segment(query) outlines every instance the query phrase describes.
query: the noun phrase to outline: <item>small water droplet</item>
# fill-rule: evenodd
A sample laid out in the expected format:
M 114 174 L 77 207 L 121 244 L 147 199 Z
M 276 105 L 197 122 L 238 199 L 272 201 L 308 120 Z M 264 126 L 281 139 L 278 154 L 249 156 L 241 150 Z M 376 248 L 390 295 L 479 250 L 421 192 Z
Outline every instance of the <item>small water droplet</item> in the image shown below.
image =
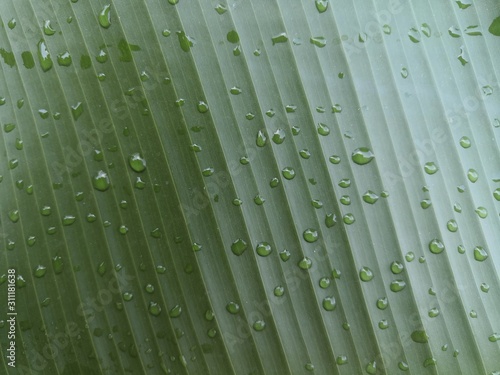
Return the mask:
M 319 13 L 324 13 L 328 8 L 329 3 L 328 0 L 317 0 L 315 1 L 316 9 L 317 9 Z
M 295 176 L 296 174 L 294 169 L 290 167 L 285 167 L 284 169 L 283 167 L 282 173 L 283 177 L 288 180 L 292 180 Z
M 148 309 L 149 313 L 154 316 L 159 316 L 162 310 L 159 304 L 151 301 L 149 304 Z
M 179 31 L 177 32 L 179 44 L 181 48 L 184 52 L 189 52 L 192 46 L 193 47 L 195 43 L 195 42 L 193 38 L 188 35 L 186 35 L 184 31 Z
M 256 250 L 257 254 L 261 256 L 261 257 L 265 257 L 272 253 L 272 248 L 270 244 L 266 242 L 262 242 L 257 245 Z
M 71 225 L 76 221 L 76 217 L 73 215 L 65 215 L 62 220 L 62 224 L 65 226 L 67 226 Z
M 500 36 L 500 16 L 496 18 L 492 21 L 492 22 L 488 29 L 488 30 L 491 34 L 496 36 Z
M 284 295 L 285 291 L 284 287 L 280 286 L 277 286 L 275 287 L 273 292 L 276 297 L 280 297 Z
M 404 269 L 404 265 L 401 263 L 397 261 L 393 261 L 390 266 L 391 272 L 394 274 L 400 274 Z
M 229 313 L 233 314 L 237 314 L 240 310 L 240 305 L 234 302 L 230 302 L 226 305 L 226 309 Z
M 486 208 L 480 206 L 475 209 L 475 211 L 479 217 L 483 219 L 487 217 L 488 216 L 488 212 Z
M 426 367 L 433 366 L 437 364 L 437 360 L 434 358 L 428 358 L 424 361 L 423 366 Z
M 365 368 L 366 372 L 370 375 L 375 375 L 377 371 L 377 366 L 376 361 L 371 361 L 373 362 L 368 363 L 366 367 Z
M 363 196 L 363 201 L 367 203 L 372 204 L 376 203 L 378 201 L 379 197 L 377 194 L 370 190 L 366 191 Z
M 343 216 L 343 221 L 346 225 L 350 225 L 354 223 L 355 222 L 355 218 L 353 214 L 352 213 L 348 213 Z
M 469 58 L 464 46 L 461 46 L 460 49 L 460 53 L 458 57 L 457 58 L 464 67 L 469 61 Z
M 337 356 L 336 361 L 337 364 L 340 365 L 344 365 L 348 363 L 348 357 L 344 355 L 340 355 L 342 356 Z
M 428 316 L 432 318 L 433 318 L 437 317 L 440 313 L 438 309 L 436 308 L 431 308 L 428 312 Z
M 259 130 L 257 134 L 256 143 L 258 147 L 263 147 L 266 145 L 267 141 L 267 136 L 266 136 L 264 131 L 260 130 Z
M 336 215 L 334 213 L 330 213 L 325 216 L 325 224 L 327 228 L 330 228 L 336 225 L 337 221 Z

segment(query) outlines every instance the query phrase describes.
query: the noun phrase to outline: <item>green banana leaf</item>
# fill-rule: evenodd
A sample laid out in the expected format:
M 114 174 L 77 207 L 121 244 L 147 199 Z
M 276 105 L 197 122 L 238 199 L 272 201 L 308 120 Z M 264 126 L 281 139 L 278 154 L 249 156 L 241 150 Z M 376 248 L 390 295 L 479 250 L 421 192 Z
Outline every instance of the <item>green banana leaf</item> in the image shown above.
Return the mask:
M 0 374 L 321 374 L 426 374 L 457 375 L 500 374 L 500 93 L 500 4 L 493 0 L 370 0 L 4 0 L 0 1 L 0 307 Z

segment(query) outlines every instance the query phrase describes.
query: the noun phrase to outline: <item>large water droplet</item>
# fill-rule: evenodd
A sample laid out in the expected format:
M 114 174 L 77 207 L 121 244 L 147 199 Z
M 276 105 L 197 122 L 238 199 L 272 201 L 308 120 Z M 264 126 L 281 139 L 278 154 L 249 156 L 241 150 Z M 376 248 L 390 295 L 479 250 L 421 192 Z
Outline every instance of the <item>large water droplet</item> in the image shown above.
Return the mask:
M 278 34 L 272 37 L 272 44 L 274 45 L 278 43 L 284 43 L 288 41 L 288 39 L 287 34 L 283 32 L 283 33 Z
M 391 282 L 390 287 L 391 291 L 395 292 L 399 292 L 403 290 L 406 286 L 406 285 L 405 281 L 401 280 L 395 280 Z
M 429 250 L 434 254 L 438 254 L 442 253 L 445 249 L 445 247 L 443 243 L 439 240 L 437 239 L 433 239 L 429 244 Z
M 414 342 L 419 343 L 427 343 L 429 338 L 427 334 L 424 330 L 416 330 L 411 333 L 411 338 Z
M 38 56 L 40 65 L 43 71 L 45 72 L 51 69 L 53 65 L 53 62 L 50 54 L 47 48 L 45 41 L 42 38 L 38 43 Z
M 100 191 L 105 191 L 109 189 L 110 185 L 110 180 L 107 173 L 101 170 L 97 172 L 97 173 L 93 178 L 93 184 L 94 188 Z
M 329 296 L 324 298 L 322 304 L 323 308 L 327 311 L 331 311 L 335 310 L 336 306 L 336 301 L 334 297 L 333 296 Z
M 307 242 L 312 243 L 317 241 L 319 237 L 319 236 L 318 232 L 315 229 L 309 228 L 303 232 L 303 237 Z
M 485 261 L 488 257 L 489 256 L 487 251 L 482 247 L 480 246 L 478 246 L 474 248 L 474 259 L 481 262 Z
M 498 17 L 494 19 L 489 27 L 488 31 L 493 35 L 498 36 L 500 36 L 500 17 Z
M 372 280 L 374 277 L 372 270 L 368 267 L 365 266 L 360 269 L 359 274 L 360 279 L 364 282 L 368 282 Z
M 103 8 L 99 14 L 98 18 L 100 26 L 106 29 L 110 27 L 111 25 L 111 16 L 110 12 L 111 8 L 111 4 L 106 4 Z
M 256 250 L 257 254 L 263 257 L 265 257 L 269 255 L 272 251 L 272 248 L 270 244 L 266 242 L 262 242 L 257 245 Z
M 316 0 L 315 3 L 317 9 L 319 13 L 324 13 L 327 9 L 329 4 L 328 0 Z
M 142 172 L 146 169 L 146 160 L 142 157 L 140 153 L 134 153 L 129 156 L 129 164 L 130 166 L 134 171 L 139 173 Z
M 370 149 L 366 147 L 361 147 L 357 149 L 352 153 L 352 159 L 355 163 L 359 165 L 363 165 L 367 164 L 373 160 L 375 156 L 374 155 Z

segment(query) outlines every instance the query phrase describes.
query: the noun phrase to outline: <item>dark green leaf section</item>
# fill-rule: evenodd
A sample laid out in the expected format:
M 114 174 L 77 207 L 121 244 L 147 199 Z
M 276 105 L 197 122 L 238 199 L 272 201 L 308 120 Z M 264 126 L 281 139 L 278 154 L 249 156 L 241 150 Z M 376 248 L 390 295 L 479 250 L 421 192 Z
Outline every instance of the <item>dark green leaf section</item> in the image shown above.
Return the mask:
M 2 355 L 1 373 L 46 374 L 386 374 L 498 374 L 500 351 L 496 338 L 500 331 L 499 228 L 499 64 L 500 7 L 494 2 L 373 1 L 369 2 L 257 0 L 225 3 L 186 0 L 54 1 L 5 1 L 0 4 L 0 259 L 0 306 L 7 300 L 7 269 L 16 268 L 17 370 L 13 372 Z M 6 310 L 0 318 L 0 348 L 5 354 L 9 345 Z

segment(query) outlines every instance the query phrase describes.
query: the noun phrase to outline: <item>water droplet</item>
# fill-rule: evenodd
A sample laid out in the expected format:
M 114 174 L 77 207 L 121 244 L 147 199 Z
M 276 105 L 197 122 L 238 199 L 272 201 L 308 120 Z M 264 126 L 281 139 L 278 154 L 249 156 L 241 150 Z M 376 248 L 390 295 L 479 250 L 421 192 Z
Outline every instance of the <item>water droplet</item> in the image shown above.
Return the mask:
M 403 67 L 401 70 L 401 74 L 402 78 L 406 79 L 408 76 L 409 75 L 408 70 L 407 68 Z
M 310 243 L 316 242 L 318 240 L 319 236 L 318 232 L 315 229 L 309 228 L 303 232 L 303 236 L 304 240 Z
M 291 105 L 286 105 L 285 107 L 285 111 L 288 113 L 294 113 L 296 111 L 297 107 L 295 105 L 289 104 Z
M 373 362 L 368 363 L 365 369 L 367 373 L 371 375 L 375 375 L 377 371 L 377 366 L 376 361 L 371 361 Z
M 109 189 L 110 185 L 110 181 L 107 173 L 101 170 L 99 170 L 95 176 L 93 178 L 93 184 L 94 188 L 100 191 L 105 191 Z
M 326 46 L 327 42 L 325 38 L 321 36 L 316 36 L 318 37 L 311 37 L 309 42 L 317 47 L 322 48 Z
M 263 197 L 259 194 L 257 194 L 254 198 L 254 203 L 257 205 L 263 205 L 265 202 L 266 201 L 264 197 Z
M 488 216 L 488 212 L 486 208 L 482 207 L 477 207 L 475 210 L 475 211 L 479 217 L 483 219 L 487 217 Z
M 233 302 L 229 302 L 226 306 L 226 310 L 230 313 L 232 314 L 236 314 L 240 311 L 240 307 L 237 303 Z
M 483 35 L 481 31 L 480 30 L 478 25 L 473 25 L 466 27 L 465 32 L 467 35 L 474 36 L 481 36 Z
M 144 158 L 142 157 L 140 153 L 134 153 L 129 156 L 129 164 L 130 166 L 134 171 L 139 173 L 144 171 L 146 168 L 146 162 Z
M 62 224 L 65 226 L 67 226 L 71 225 L 76 221 L 76 217 L 73 215 L 65 215 L 62 220 Z
M 103 63 L 107 62 L 108 58 L 108 55 L 106 51 L 102 49 L 97 53 L 96 59 L 99 63 Z
M 175 305 L 169 312 L 169 316 L 172 318 L 176 318 L 180 316 L 182 312 L 182 307 L 179 305 Z
M 256 250 L 257 254 L 263 257 L 265 257 L 269 255 L 272 251 L 272 248 L 270 244 L 266 242 L 262 242 L 257 245 Z
M 459 38 L 461 36 L 461 32 L 459 28 L 455 26 L 453 26 L 448 29 L 448 31 L 449 35 L 454 38 Z
M 288 38 L 285 32 L 278 34 L 272 37 L 272 44 L 274 45 L 278 43 L 284 43 L 288 41 Z
M 285 249 L 281 251 L 280 250 L 279 254 L 282 261 L 285 262 L 289 260 L 291 255 L 291 253 L 286 249 Z
M 420 204 L 423 209 L 427 209 L 428 208 L 432 205 L 432 203 L 430 199 L 425 199 L 421 201 Z
M 110 27 L 111 23 L 111 16 L 110 12 L 111 8 L 111 4 L 106 4 L 99 14 L 98 18 L 100 26 L 106 29 Z
M 367 203 L 372 204 L 376 203 L 378 201 L 379 197 L 377 194 L 370 190 L 366 191 L 363 196 L 363 201 Z
M 11 210 L 9 213 L 9 219 L 14 223 L 18 222 L 20 218 L 19 211 L 19 210 L 15 209 L 17 210 Z
M 188 35 L 186 35 L 184 31 L 177 31 L 178 39 L 181 49 L 185 52 L 189 52 L 192 46 L 193 47 L 195 43 L 195 42 L 193 38 Z
M 284 169 L 283 167 L 282 173 L 283 177 L 288 180 L 292 180 L 295 176 L 296 174 L 294 169 L 290 167 L 285 167 Z
M 341 162 L 341 158 L 337 155 L 333 155 L 329 157 L 329 159 L 330 163 L 335 164 L 335 165 L 340 163 Z
M 476 170 L 472 169 L 469 169 L 467 173 L 467 176 L 470 182 L 474 183 L 478 180 L 479 176 Z
M 486 283 L 482 283 L 480 286 L 481 291 L 485 293 L 488 293 L 490 288 L 490 286 Z
M 387 35 L 390 35 L 391 33 L 391 27 L 389 25 L 385 24 L 384 24 L 382 28 L 383 32 Z
M 274 289 L 274 294 L 276 297 L 280 297 L 284 295 L 285 291 L 284 287 L 280 286 L 276 286 Z
M 347 356 L 343 355 L 342 356 L 338 356 L 336 359 L 336 363 L 339 365 L 344 365 L 348 363 L 348 359 Z
M 497 188 L 493 193 L 493 197 L 498 201 L 500 201 L 500 188 Z
M 373 160 L 375 156 L 374 155 L 370 149 L 366 147 L 360 147 L 355 150 L 352 154 L 352 161 L 359 165 L 363 165 L 367 164 Z
M 431 30 L 430 26 L 426 23 L 423 23 L 420 29 L 425 36 L 429 38 L 431 35 Z
M 220 15 L 224 14 L 227 10 L 226 6 L 222 4 L 218 4 L 215 8 L 216 12 Z
M 427 334 L 424 330 L 416 330 L 411 333 L 411 338 L 414 342 L 419 343 L 427 343 L 429 338 Z
M 311 155 L 310 151 L 307 149 L 303 149 L 299 151 L 299 155 L 304 159 L 309 159 Z
M 47 48 L 45 41 L 42 38 L 38 43 L 37 45 L 38 49 L 38 56 L 40 65 L 43 71 L 45 72 L 51 69 L 53 65 L 53 62 L 50 54 Z
M 494 333 L 492 334 L 488 337 L 489 342 L 490 341 L 491 342 L 495 342 L 500 341 L 500 334 L 498 333 Z
M 17 22 L 15 18 L 12 18 L 12 19 L 8 21 L 8 26 L 11 30 L 15 28 L 17 24 Z
M 315 368 L 313 364 L 309 362 L 307 363 L 306 363 L 304 367 L 305 367 L 306 370 L 310 372 L 314 371 Z
M 470 0 L 458 0 L 454 1 L 456 2 L 459 8 L 463 10 L 466 9 L 472 5 L 472 1 Z
M 388 306 L 388 301 L 387 297 L 382 297 L 378 299 L 376 303 L 377 308 L 381 310 L 385 310 Z
M 83 111 L 83 106 L 82 102 L 77 102 L 77 103 L 71 106 L 71 110 L 72 114 L 74 120 L 77 121 L 80 116 L 82 115 Z
M 433 239 L 429 244 L 429 250 L 434 254 L 438 254 L 442 253 L 445 249 L 445 247 L 443 243 L 439 240 L 437 239 Z
M 451 232 L 456 232 L 458 229 L 458 225 L 456 221 L 452 219 L 447 222 L 447 229 Z
M 273 142 L 277 144 L 281 144 L 284 142 L 285 138 L 285 131 L 282 129 L 277 129 L 274 133 L 272 138 Z
M 424 167 L 425 172 L 430 175 L 435 174 L 439 169 L 435 163 L 433 162 L 429 162 L 425 164 Z
M 414 27 L 409 30 L 408 35 L 409 39 L 414 43 L 419 43 L 420 41 L 420 35 L 419 31 L 415 28 Z
M 400 274 L 404 269 L 404 265 L 401 263 L 397 261 L 393 261 L 391 264 L 390 268 L 392 273 L 395 274 Z
M 457 58 L 464 67 L 469 61 L 469 58 L 464 46 L 461 46 L 460 49 L 460 53 L 458 57 Z
M 432 318 L 433 318 L 437 317 L 440 313 L 438 309 L 436 308 L 431 308 L 428 312 L 428 316 Z
M 162 309 L 158 303 L 150 301 L 148 308 L 149 313 L 154 316 L 156 316 L 160 315 Z
M 391 291 L 395 292 L 399 292 L 403 290 L 406 286 L 406 285 L 405 281 L 401 280 L 395 280 L 391 282 L 390 287 Z
M 437 360 L 434 358 L 428 358 L 424 361 L 423 366 L 426 367 L 432 366 L 437 364 Z
M 319 13 L 324 13 L 328 8 L 329 3 L 328 0 L 317 0 L 315 1 L 316 9 L 317 9 Z
M 325 220 L 325 225 L 328 227 L 326 228 L 330 228 L 336 225 L 337 221 L 336 215 L 334 213 L 330 213 L 326 215 Z
M 483 247 L 479 246 L 478 246 L 474 248 L 474 259 L 481 262 L 485 261 L 488 257 L 489 256 L 487 252 Z
M 329 296 L 324 298 L 322 304 L 323 308 L 327 311 L 331 311 L 335 310 L 336 306 L 336 301 L 334 297 L 333 296 Z
M 59 274 L 62 273 L 64 265 L 63 261 L 61 257 L 56 255 L 52 259 L 52 263 L 54 270 L 55 274 Z
M 383 319 L 378 322 L 378 327 L 383 330 L 389 328 L 389 324 L 387 320 Z
M 299 268 L 303 269 L 304 270 L 310 269 L 312 266 L 312 261 L 310 258 L 306 257 L 305 257 L 301 260 L 300 260 L 298 264 Z
M 267 136 L 266 136 L 264 131 L 260 130 L 259 130 L 257 134 L 256 143 L 258 147 L 263 147 L 266 145 L 267 141 Z
M 330 278 L 326 277 L 322 277 L 319 281 L 319 286 L 323 289 L 327 289 L 331 282 Z
M 409 365 L 405 362 L 402 361 L 398 363 L 398 368 L 402 371 L 408 371 L 409 369 Z
M 353 214 L 352 213 L 348 213 L 343 216 L 343 221 L 346 225 L 350 225 L 354 223 L 355 222 L 355 218 Z
M 256 331 L 261 331 L 265 328 L 266 324 L 265 321 L 261 320 L 256 320 L 253 325 L 253 329 Z
M 59 65 L 62 66 L 66 67 L 70 66 L 72 62 L 72 58 L 69 52 L 68 51 L 64 51 L 66 52 L 57 55 L 57 60 Z
M 374 275 L 372 271 L 369 267 L 364 266 L 360 269 L 359 274 L 360 279 L 364 282 L 368 282 L 371 281 L 374 277 Z
M 123 300 L 129 302 L 127 301 L 131 301 L 133 298 L 133 294 L 130 292 L 124 292 L 122 295 Z
M 325 136 L 329 135 L 330 131 L 329 127 L 325 124 L 321 123 L 318 123 L 317 130 L 318 134 L 324 136 Z

